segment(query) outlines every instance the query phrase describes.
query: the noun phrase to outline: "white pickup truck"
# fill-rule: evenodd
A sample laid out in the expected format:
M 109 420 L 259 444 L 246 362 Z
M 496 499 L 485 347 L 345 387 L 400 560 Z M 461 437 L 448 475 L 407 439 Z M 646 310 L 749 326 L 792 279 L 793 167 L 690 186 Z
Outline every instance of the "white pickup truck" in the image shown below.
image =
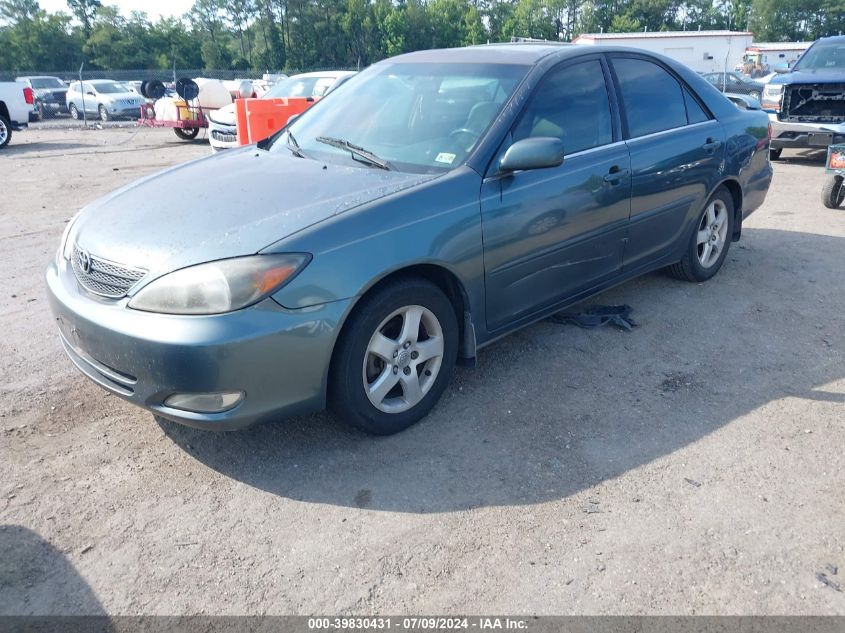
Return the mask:
M 21 82 L 0 82 L 0 149 L 4 148 L 10 142 L 13 130 L 20 130 L 26 127 L 29 119 L 29 114 L 33 110 L 34 96 L 32 89 Z

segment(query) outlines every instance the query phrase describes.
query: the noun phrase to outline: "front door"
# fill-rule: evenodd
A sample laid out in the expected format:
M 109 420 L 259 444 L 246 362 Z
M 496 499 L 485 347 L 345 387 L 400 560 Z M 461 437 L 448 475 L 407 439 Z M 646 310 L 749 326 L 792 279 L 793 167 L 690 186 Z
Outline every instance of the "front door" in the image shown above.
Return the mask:
M 609 73 L 599 56 L 554 67 L 540 83 L 504 144 L 531 137 L 557 137 L 563 141 L 565 154 L 563 165 L 553 168 L 523 171 L 504 175 L 497 174 L 495 163 L 482 186 L 481 206 L 485 268 L 487 326 L 492 332 L 617 274 L 621 266 L 630 206 L 630 161 L 626 145 L 618 140 L 606 82 Z

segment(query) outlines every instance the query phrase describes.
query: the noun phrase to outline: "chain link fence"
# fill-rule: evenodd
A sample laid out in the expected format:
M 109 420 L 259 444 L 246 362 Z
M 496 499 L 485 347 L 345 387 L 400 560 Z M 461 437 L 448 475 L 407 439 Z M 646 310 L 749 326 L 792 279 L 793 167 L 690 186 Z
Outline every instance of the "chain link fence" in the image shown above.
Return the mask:
M 357 70 L 353 68 L 329 68 L 318 67 L 302 69 L 289 69 L 282 71 L 270 71 L 260 72 L 245 70 L 175 69 L 175 79 L 185 77 L 192 78 L 203 77 L 224 80 L 247 79 L 257 79 L 262 77 L 265 73 L 273 75 L 283 74 L 290 75 L 307 72 L 334 70 Z M 174 69 L 144 70 L 83 70 L 82 75 L 83 80 L 102 79 L 110 79 L 118 81 L 136 81 L 157 79 L 164 82 L 174 81 Z M 79 73 L 72 71 L 18 71 L 0 70 L 0 81 L 11 81 L 20 76 L 55 76 L 67 82 L 79 79 Z

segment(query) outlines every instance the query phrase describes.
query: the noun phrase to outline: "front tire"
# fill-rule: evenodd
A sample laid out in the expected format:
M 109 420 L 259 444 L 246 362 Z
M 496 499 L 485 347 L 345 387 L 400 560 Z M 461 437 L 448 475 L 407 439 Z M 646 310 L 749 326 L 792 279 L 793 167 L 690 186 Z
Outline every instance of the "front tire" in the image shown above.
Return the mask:
M 6 147 L 9 143 L 11 139 L 12 135 L 12 131 L 10 121 L 0 114 L 0 149 Z
M 98 110 L 99 117 L 101 121 L 106 122 L 110 120 L 110 116 L 105 106 L 103 105 L 99 105 Z
M 832 175 L 827 177 L 822 193 L 822 201 L 825 207 L 832 209 L 839 209 L 845 200 L 845 177 L 838 175 Z
M 425 417 L 435 405 L 447 385 L 456 360 L 458 344 L 458 323 L 453 305 L 438 287 L 424 279 L 408 278 L 391 282 L 363 298 L 346 325 L 334 355 L 329 385 L 330 407 L 339 418 L 368 433 L 379 435 L 390 435 L 403 430 Z
M 732 196 L 726 188 L 720 188 L 711 196 L 700 215 L 687 247 L 684 257 L 678 262 L 669 267 L 670 274 L 679 279 L 694 282 L 703 282 L 713 277 L 720 269 L 727 255 L 733 233 L 735 209 Z

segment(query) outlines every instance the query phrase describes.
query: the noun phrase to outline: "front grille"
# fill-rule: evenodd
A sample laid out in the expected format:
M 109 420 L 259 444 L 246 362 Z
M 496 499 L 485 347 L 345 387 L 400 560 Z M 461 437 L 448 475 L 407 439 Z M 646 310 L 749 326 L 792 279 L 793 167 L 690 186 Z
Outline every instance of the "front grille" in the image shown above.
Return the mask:
M 782 120 L 798 122 L 817 123 L 840 123 L 845 121 L 845 84 L 798 84 L 788 85 L 784 91 Z
M 95 294 L 111 298 L 120 298 L 126 295 L 131 288 L 146 275 L 146 271 L 140 269 L 128 267 L 91 255 L 74 245 L 71 261 L 73 270 L 77 280 L 85 288 Z M 85 258 L 89 260 L 86 268 Z
M 237 142 L 237 134 L 229 134 L 216 130 L 212 130 L 211 133 L 212 138 L 219 141 L 233 143 Z

